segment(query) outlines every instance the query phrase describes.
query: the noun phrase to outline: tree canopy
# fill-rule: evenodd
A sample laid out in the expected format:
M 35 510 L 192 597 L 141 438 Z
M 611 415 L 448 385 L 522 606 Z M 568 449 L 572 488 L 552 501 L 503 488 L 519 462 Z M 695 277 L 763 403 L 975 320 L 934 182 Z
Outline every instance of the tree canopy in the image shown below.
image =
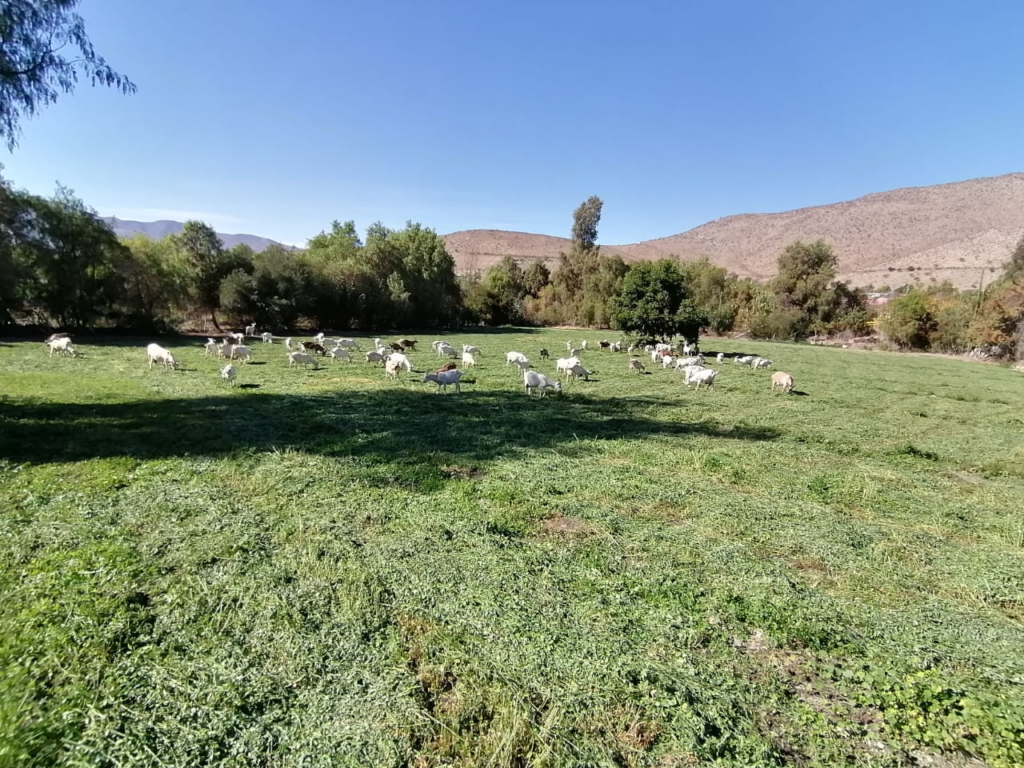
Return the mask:
M 706 318 L 687 297 L 684 278 L 676 262 L 665 259 L 654 262 L 644 262 L 634 265 L 625 276 L 620 294 L 616 302 L 614 321 L 620 329 L 644 342 L 667 339 L 679 335 L 690 341 L 696 341 L 701 327 L 706 324 Z
M 595 250 L 598 236 L 598 225 L 600 221 L 603 204 L 602 200 L 596 196 L 591 196 L 581 204 L 573 213 L 572 239 L 574 249 L 578 252 L 589 252 Z
M 81 0 L 4 0 L 0 5 L 0 135 L 11 150 L 16 146 L 22 117 L 33 117 L 40 109 L 54 103 L 60 94 L 73 92 L 81 76 L 92 84 L 115 88 L 127 94 L 136 92 L 136 85 L 112 68 L 95 51 L 87 35 L 82 17 L 74 11 Z

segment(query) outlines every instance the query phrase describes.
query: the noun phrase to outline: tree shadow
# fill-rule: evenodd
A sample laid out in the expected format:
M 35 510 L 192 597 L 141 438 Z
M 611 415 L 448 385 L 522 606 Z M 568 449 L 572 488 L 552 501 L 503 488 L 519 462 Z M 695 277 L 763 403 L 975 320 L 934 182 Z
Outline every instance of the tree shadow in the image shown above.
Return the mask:
M 696 436 L 771 442 L 782 434 L 777 429 L 721 424 L 711 421 L 675 422 L 649 418 L 651 407 L 683 407 L 678 401 L 624 398 L 594 399 L 582 393 L 536 399 L 512 392 L 467 392 L 445 395 L 429 390 L 385 390 L 316 395 L 228 394 L 190 399 L 151 400 L 92 404 L 0 399 L 0 458 L 15 462 L 51 463 L 120 456 L 148 459 L 188 456 L 220 456 L 242 451 L 266 451 L 288 447 L 325 456 L 363 457 L 370 463 L 400 464 L 435 463 L 439 453 L 474 463 L 571 445 L 580 450 L 579 441 L 646 438 L 686 440 Z

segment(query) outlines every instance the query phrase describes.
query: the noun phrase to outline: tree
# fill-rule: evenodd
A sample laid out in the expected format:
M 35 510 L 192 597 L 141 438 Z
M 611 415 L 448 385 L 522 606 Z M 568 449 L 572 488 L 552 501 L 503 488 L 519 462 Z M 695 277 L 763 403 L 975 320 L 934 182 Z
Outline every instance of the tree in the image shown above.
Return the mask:
M 847 314 L 854 324 L 863 322 L 864 314 L 856 315 L 850 313 L 864 309 L 865 298 L 862 292 L 854 291 L 844 284 L 834 284 L 838 260 L 831 247 L 822 240 L 807 244 L 798 241 L 788 246 L 778 260 L 778 272 L 772 283 L 780 313 L 772 325 L 776 327 L 778 335 L 794 337 L 804 336 L 811 332 L 828 332 L 836 329 L 836 321 Z
M 706 323 L 706 317 L 701 314 L 687 297 L 683 277 L 676 263 L 667 259 L 654 262 L 644 262 L 634 265 L 625 276 L 613 319 L 620 329 L 644 342 L 665 339 L 679 334 L 689 341 L 696 341 L 701 327 Z
M 540 258 L 531 263 L 523 273 L 523 280 L 527 294 L 535 297 L 539 296 L 542 289 L 550 283 L 551 277 L 550 272 L 545 264 Z
M 899 346 L 917 349 L 927 349 L 930 336 L 935 329 L 934 319 L 931 313 L 926 295 L 919 290 L 914 290 L 886 304 L 885 310 L 879 318 L 878 329 Z
M 85 31 L 84 21 L 74 10 L 81 0 L 5 0 L 0 6 L 0 133 L 11 151 L 16 146 L 22 117 L 32 117 L 42 108 L 55 102 L 60 94 L 73 92 L 82 76 L 94 86 L 100 85 L 117 89 L 126 94 L 135 93 L 136 87 L 129 79 L 113 70 L 95 51 Z
M 220 283 L 229 274 L 240 266 L 235 259 L 226 259 L 222 241 L 212 227 L 202 222 L 191 220 L 184 224 L 182 232 L 171 236 L 171 241 L 190 267 L 192 275 L 191 283 L 193 303 L 200 312 L 208 314 L 214 326 L 220 331 L 220 326 L 215 314 L 220 304 Z
M 737 304 L 735 295 L 736 277 L 728 273 L 726 269 L 714 265 L 707 256 L 694 260 L 680 262 L 679 267 L 684 279 L 688 293 L 696 305 L 708 318 L 709 328 L 717 333 L 724 333 L 732 329 L 737 313 Z
M 1024 280 L 1024 238 L 1023 236 L 1016 246 L 1006 267 L 1003 275 L 1004 279 L 1012 281 Z
M 602 200 L 596 196 L 591 196 L 574 211 L 573 215 L 572 238 L 574 250 L 578 252 L 590 252 L 595 250 L 598 236 L 598 225 L 600 221 L 603 204 Z

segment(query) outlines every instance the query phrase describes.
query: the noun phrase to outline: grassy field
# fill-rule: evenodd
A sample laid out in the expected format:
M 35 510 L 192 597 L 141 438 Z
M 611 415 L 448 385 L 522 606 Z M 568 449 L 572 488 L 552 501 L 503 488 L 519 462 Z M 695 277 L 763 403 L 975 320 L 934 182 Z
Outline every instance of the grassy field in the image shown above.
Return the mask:
M 673 371 L 628 375 L 625 355 L 587 353 L 594 377 L 557 396 L 528 399 L 503 352 L 564 351 L 568 331 L 452 335 L 484 349 L 475 382 L 446 397 L 415 375 L 394 383 L 370 364 L 327 364 L 320 372 L 286 368 L 283 346 L 255 344 L 256 358 L 229 387 L 197 342 L 168 340 L 185 370 L 147 369 L 142 340 L 79 339 L 79 359 L 51 358 L 38 341 L 0 345 L 0 766 L 631 766 L 1024 765 L 1024 376 L 1004 368 L 944 359 L 785 345 L 705 341 L 705 349 L 765 354 L 797 379 L 793 396 L 769 392 L 769 374 L 725 363 L 714 391 L 689 392 Z M 419 371 L 436 367 L 430 348 L 410 356 Z

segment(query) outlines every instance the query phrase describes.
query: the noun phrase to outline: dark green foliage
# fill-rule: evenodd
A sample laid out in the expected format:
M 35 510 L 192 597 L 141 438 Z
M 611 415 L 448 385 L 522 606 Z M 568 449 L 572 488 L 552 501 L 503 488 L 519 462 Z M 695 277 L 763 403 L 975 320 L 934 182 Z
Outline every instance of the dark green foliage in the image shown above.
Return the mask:
M 83 18 L 74 11 L 80 0 L 5 0 L 0 5 L 0 134 L 10 150 L 16 146 L 22 117 L 33 117 L 39 110 L 55 102 L 60 94 L 73 92 L 82 76 L 92 84 L 115 88 L 127 94 L 136 92 L 136 85 L 112 69 L 94 50 L 85 30 Z
M 522 323 L 524 319 L 523 301 L 528 291 L 522 270 L 514 258 L 506 255 L 499 263 L 487 270 L 482 279 L 467 282 L 466 309 L 471 318 L 492 326 Z
M 550 284 L 551 280 L 550 271 L 542 260 L 539 259 L 532 262 L 523 272 L 523 281 L 527 294 L 534 297 L 539 296 L 541 291 Z
M 898 346 L 914 349 L 928 349 L 930 335 L 935 331 L 935 321 L 930 311 L 927 299 L 923 291 L 913 290 L 889 303 L 884 313 L 880 318 L 879 329 Z
M 707 322 L 706 316 L 698 310 L 688 297 L 683 276 L 675 261 L 661 260 L 656 262 L 643 262 L 630 269 L 623 282 L 614 317 L 617 327 L 627 334 L 642 341 L 668 339 L 679 335 L 690 341 L 696 341 L 700 330 Z

